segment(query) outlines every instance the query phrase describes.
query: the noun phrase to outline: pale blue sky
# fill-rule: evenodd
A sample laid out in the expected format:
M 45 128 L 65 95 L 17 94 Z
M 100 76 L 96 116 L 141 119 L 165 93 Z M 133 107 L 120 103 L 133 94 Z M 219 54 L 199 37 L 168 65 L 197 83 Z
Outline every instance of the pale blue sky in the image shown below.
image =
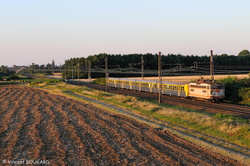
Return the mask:
M 96 54 L 102 53 L 119 54 L 142 53 L 156 53 L 160 51 L 164 54 L 170 53 L 188 55 L 208 55 L 211 49 L 217 54 L 226 53 L 230 55 L 236 55 L 244 49 L 250 50 L 250 0 L 0 0 L 0 65 L 28 65 L 32 63 L 44 64 L 51 63 L 54 59 L 57 65 L 64 62 L 64 60 L 74 57 L 85 57 Z

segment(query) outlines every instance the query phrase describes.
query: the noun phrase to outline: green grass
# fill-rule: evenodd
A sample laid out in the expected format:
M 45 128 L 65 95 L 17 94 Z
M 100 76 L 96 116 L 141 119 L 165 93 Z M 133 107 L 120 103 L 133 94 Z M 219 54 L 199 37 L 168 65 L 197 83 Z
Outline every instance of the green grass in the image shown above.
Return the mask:
M 19 84 L 15 82 L 6 81 L 2 81 L 4 82 L 0 82 L 0 85 L 4 85 L 13 84 Z

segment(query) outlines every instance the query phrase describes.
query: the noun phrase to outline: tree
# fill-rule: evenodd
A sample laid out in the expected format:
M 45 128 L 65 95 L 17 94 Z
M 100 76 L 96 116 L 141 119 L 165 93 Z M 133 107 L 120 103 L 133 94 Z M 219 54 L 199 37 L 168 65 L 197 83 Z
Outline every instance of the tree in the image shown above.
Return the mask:
M 52 65 L 49 63 L 46 65 L 46 67 L 49 71 L 50 70 Z
M 0 68 L 0 74 L 5 76 L 13 74 L 9 71 L 9 70 L 7 66 L 3 66 L 3 64 Z
M 242 50 L 238 55 L 238 61 L 240 65 L 250 65 L 250 52 L 247 50 Z
M 237 55 L 240 56 L 250 56 L 250 52 L 247 50 L 243 50 Z

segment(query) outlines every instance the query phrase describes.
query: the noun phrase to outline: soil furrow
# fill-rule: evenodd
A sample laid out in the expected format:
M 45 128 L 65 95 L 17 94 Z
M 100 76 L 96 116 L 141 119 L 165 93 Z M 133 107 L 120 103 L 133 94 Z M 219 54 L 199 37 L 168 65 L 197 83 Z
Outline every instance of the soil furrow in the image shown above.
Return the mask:
M 31 114 L 30 111 L 31 105 L 29 101 L 32 99 L 34 94 L 32 93 L 27 93 L 27 96 L 20 101 L 22 102 L 21 105 L 23 106 L 22 110 L 26 116 L 24 116 L 23 122 L 20 126 L 18 131 L 17 132 L 17 141 L 12 151 L 12 156 L 13 156 L 15 160 L 29 160 L 33 159 L 33 157 L 30 153 L 29 148 L 32 147 L 33 138 L 29 137 L 29 131 L 30 133 L 29 127 L 33 122 L 34 124 L 34 118 Z
M 17 101 L 22 92 L 20 91 L 12 90 L 12 92 L 9 88 L 8 91 L 9 93 L 6 94 L 1 97 L 0 98 L 0 114 L 2 114 L 7 113 L 5 112 L 9 110 L 8 109 L 12 106 L 12 102 Z
M 135 144 L 132 143 L 134 138 L 135 139 L 137 140 L 138 138 L 134 137 L 130 137 L 130 136 L 129 132 L 134 130 L 130 128 L 126 131 L 123 130 L 123 126 L 118 123 L 120 122 L 113 123 L 113 124 L 109 122 L 109 121 L 98 115 L 96 115 L 100 117 L 97 117 L 98 121 L 103 121 L 108 124 L 109 124 L 109 126 L 108 130 L 110 130 L 112 131 L 111 134 L 115 133 L 117 135 L 112 135 L 111 138 L 115 137 L 116 138 L 119 140 L 119 143 L 122 148 L 121 147 L 121 152 L 122 150 L 124 154 L 129 154 L 132 152 L 130 151 L 136 152 L 140 154 L 139 156 L 135 156 L 133 152 L 133 157 L 139 158 L 143 158 L 148 161 L 152 163 L 150 164 L 157 164 L 162 165 L 165 161 L 169 161 L 164 154 L 164 156 L 164 159 L 160 160 L 154 160 L 157 158 L 159 159 L 159 156 L 163 155 L 163 154 L 159 153 L 156 158 L 152 157 L 151 158 L 152 154 L 149 149 L 145 149 L 145 147 L 140 147 Z M 116 121 L 115 119 L 109 118 L 112 122 Z M 139 138 L 139 142 L 141 142 L 142 139 L 140 138 Z M 151 147 L 150 147 L 151 150 L 155 148 Z M 119 126 L 114 128 L 113 128 L 114 126 Z M 104 130 L 105 132 L 109 132 Z M 139 161 L 136 162 L 140 163 Z M 140 152 L 144 151 L 143 152 L 143 153 Z M 111 130 L 112 128 L 113 130 Z M 143 135 L 142 137 L 144 137 Z M 131 148 L 128 148 L 129 147 Z
M 26 136 L 29 140 L 28 146 L 21 151 L 25 152 L 26 150 L 29 155 L 29 158 L 25 158 L 27 161 L 27 159 L 32 160 L 39 160 L 40 155 L 39 157 L 40 150 L 43 144 L 38 132 L 38 131 L 36 128 L 37 124 L 39 124 L 41 120 L 41 114 L 39 111 L 39 109 L 41 105 L 39 102 L 39 93 L 32 93 L 32 95 L 28 101 L 29 101 L 30 107 L 28 108 L 27 117 L 28 120 L 27 121 L 25 125 L 24 123 L 24 133 L 22 134 L 26 134 Z M 33 99 L 35 100 L 32 100 Z
M 3 147 L 1 151 L 3 158 L 8 159 L 15 159 L 16 155 L 13 154 L 13 150 L 15 149 L 16 144 L 18 140 L 18 134 L 23 125 L 26 120 L 26 110 L 24 106 L 23 99 L 27 97 L 28 93 L 26 92 L 24 92 L 20 97 L 19 95 L 20 99 L 18 100 L 13 102 L 14 105 L 10 112 L 13 112 L 9 115 L 11 115 L 11 117 L 7 117 L 5 115 L 4 119 L 8 119 L 9 118 L 9 120 L 4 120 L 4 122 L 3 124 L 8 126 L 8 127 L 4 132 L 3 130 L 4 134 L 3 139 L 1 139 L 1 147 Z
M 6 101 L 5 98 L 8 97 L 12 96 L 12 94 L 16 93 L 11 89 L 5 86 L 6 87 L 2 87 L 0 90 L 0 102 Z
M 120 124 L 119 125 L 120 121 L 118 121 L 114 118 L 112 116 L 108 116 L 105 114 L 101 113 L 101 110 L 100 113 L 97 113 L 96 116 L 98 120 L 98 122 L 102 122 L 102 121 L 108 124 L 109 128 L 108 129 L 109 131 L 113 128 L 114 129 L 117 131 L 112 130 L 112 133 L 116 133 L 118 134 L 112 137 L 116 138 L 120 136 L 120 135 L 124 136 L 119 139 L 123 141 L 121 141 L 120 144 L 122 144 L 126 143 L 127 146 L 129 144 L 131 147 L 133 144 L 131 144 L 132 139 L 135 138 L 136 135 L 132 137 L 128 135 L 132 135 L 130 133 L 130 131 L 135 132 L 132 130 L 137 130 L 137 132 L 140 132 L 142 130 L 148 130 L 148 128 L 147 127 L 143 125 L 133 126 L 130 125 L 126 126 L 127 130 L 123 132 L 123 128 L 122 123 L 126 123 L 130 121 L 131 120 L 127 119 L 127 122 L 123 122 Z M 148 157 L 152 155 L 150 151 L 151 150 L 149 150 L 139 147 L 135 144 L 137 146 L 131 148 L 137 151 L 144 151 L 143 155 Z M 164 159 L 162 159 L 163 162 L 166 161 L 165 155 L 158 152 L 159 153 L 154 156 L 158 156 L 156 158 L 158 158 L 159 158 L 159 156 L 164 156 Z M 155 157 L 150 159 L 151 162 L 154 161 Z M 109 132 L 103 129 L 104 131 L 103 133 Z M 143 137 L 145 136 L 142 136 L 142 138 L 137 138 L 141 140 L 143 139 Z M 150 147 L 147 149 L 151 149 L 155 147 Z M 101 123 L 100 126 L 102 126 L 105 124 Z M 115 128 L 112 127 L 116 126 L 116 128 Z M 140 133 L 139 135 L 141 135 Z M 127 154 L 129 154 L 128 152 Z
M 107 139 L 110 144 L 112 144 L 118 153 L 119 154 L 120 152 L 122 156 L 126 158 L 129 158 L 128 156 L 124 155 L 125 154 L 133 154 L 133 156 L 129 156 L 135 158 L 133 159 L 130 158 L 130 160 L 130 162 L 137 162 L 137 164 L 144 161 L 145 160 L 147 160 L 145 156 L 144 160 L 139 161 L 138 158 L 140 159 L 144 156 L 140 153 L 138 153 L 138 150 L 125 141 L 123 140 L 128 140 L 132 139 L 130 138 L 125 137 L 125 134 L 120 133 L 120 127 L 113 128 L 109 126 L 117 126 L 117 122 L 116 124 L 112 124 L 110 123 L 108 124 L 102 120 L 99 116 L 101 114 L 102 114 L 100 110 L 100 114 L 98 113 L 97 113 L 94 118 L 93 116 L 88 118 L 87 122 L 91 124 L 90 125 L 95 131 L 103 133 L 102 134 L 102 136 L 107 137 L 104 139 Z M 111 117 L 110 120 L 110 121 L 115 122 L 116 120 Z M 150 153 L 146 156 L 150 156 L 151 155 Z M 126 152 L 122 154 L 121 151 Z M 154 161 L 153 157 L 151 161 Z M 83 115 L 86 117 L 86 114 Z M 112 140 L 108 139 L 111 138 L 112 138 Z M 116 140 L 116 142 L 113 141 Z
M 80 137 L 76 134 L 75 127 L 71 126 L 73 125 L 69 123 L 68 124 L 69 120 L 65 114 L 65 112 L 59 111 L 54 111 L 55 117 L 54 122 L 57 126 L 61 141 L 64 145 L 64 149 L 66 154 L 65 159 L 69 165 L 74 163 L 78 165 L 80 165 L 80 163 L 87 163 L 85 160 L 85 147 L 83 143 L 81 142 Z
M 10 99 L 7 98 L 11 98 L 6 96 L 4 99 L 5 99 L 5 102 L 3 102 L 2 109 L 3 110 L 0 115 L 0 134 L 2 134 L 8 129 L 11 122 L 15 118 L 19 118 L 16 115 L 17 111 L 18 112 L 17 108 L 21 108 L 19 99 L 25 98 L 25 95 L 28 95 L 17 90 L 16 88 L 16 93 L 12 93 L 15 95 Z M 19 92 L 20 92 L 20 94 L 18 93 Z
M 43 144 L 40 150 L 40 154 L 39 155 L 41 159 L 45 159 L 56 165 L 66 165 L 65 161 L 64 160 L 66 155 L 64 150 L 64 146 L 60 139 L 60 137 L 57 126 L 54 122 L 55 118 L 56 118 L 54 114 L 51 110 L 53 106 L 49 105 L 48 103 L 50 102 L 46 94 L 40 97 L 44 103 L 43 107 L 39 109 L 41 115 L 41 119 L 40 123 L 36 125 L 37 130 L 41 140 Z
M 70 118 L 70 123 L 74 124 L 75 130 L 77 134 L 81 139 L 81 141 L 86 143 L 91 146 L 86 146 L 86 151 L 96 151 L 98 155 L 91 156 L 92 161 L 97 164 L 109 164 L 113 163 L 110 161 L 114 160 L 116 162 L 113 162 L 119 164 L 119 155 L 115 154 L 115 152 L 100 134 L 99 132 L 96 132 L 92 130 L 91 126 L 86 123 L 86 119 L 90 118 L 86 115 L 88 111 L 90 114 L 92 110 L 86 110 L 84 118 L 78 114 L 79 110 L 77 111 L 74 109 L 72 109 L 73 104 L 72 104 L 65 108 L 64 108 L 68 114 Z M 95 144 L 89 144 L 92 142 L 88 142 L 88 138 L 89 139 L 95 142 Z M 99 158 L 99 156 L 103 156 L 103 158 Z M 84 131 L 85 132 L 80 132 L 80 131 Z
M 177 162 L 177 161 L 180 162 L 179 156 L 181 155 L 177 152 L 178 147 L 172 145 L 165 141 L 165 142 L 155 139 L 156 137 L 160 139 L 157 135 L 158 134 L 154 132 L 155 130 L 152 131 L 146 126 L 141 125 L 141 129 L 137 128 L 131 128 L 131 122 L 129 123 L 124 121 L 120 121 L 121 128 L 127 133 L 131 136 L 129 137 L 136 137 L 141 135 L 141 137 L 137 139 L 140 140 L 139 143 L 136 144 L 135 142 L 132 144 L 139 146 L 136 148 L 140 148 L 143 147 L 147 153 L 150 153 L 149 149 L 154 149 L 152 152 L 156 153 L 154 154 L 149 154 L 149 156 L 153 155 L 153 158 L 160 158 L 165 155 L 171 156 L 171 159 Z M 139 145 L 143 144 L 144 146 L 145 147 Z M 181 151 L 179 152 L 183 153 L 183 151 Z M 162 159 L 163 161 L 165 160 L 163 159 Z M 148 133 L 150 134 L 145 134 Z

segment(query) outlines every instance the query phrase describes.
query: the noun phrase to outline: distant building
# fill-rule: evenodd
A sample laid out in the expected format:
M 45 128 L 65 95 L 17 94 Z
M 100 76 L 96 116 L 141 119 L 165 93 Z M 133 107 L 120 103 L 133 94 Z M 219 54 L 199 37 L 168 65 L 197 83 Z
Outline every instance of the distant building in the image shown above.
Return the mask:
M 7 68 L 11 71 L 13 71 L 17 73 L 21 72 L 23 70 L 28 68 L 28 66 L 18 66 L 14 65 L 13 67 L 9 67 Z

